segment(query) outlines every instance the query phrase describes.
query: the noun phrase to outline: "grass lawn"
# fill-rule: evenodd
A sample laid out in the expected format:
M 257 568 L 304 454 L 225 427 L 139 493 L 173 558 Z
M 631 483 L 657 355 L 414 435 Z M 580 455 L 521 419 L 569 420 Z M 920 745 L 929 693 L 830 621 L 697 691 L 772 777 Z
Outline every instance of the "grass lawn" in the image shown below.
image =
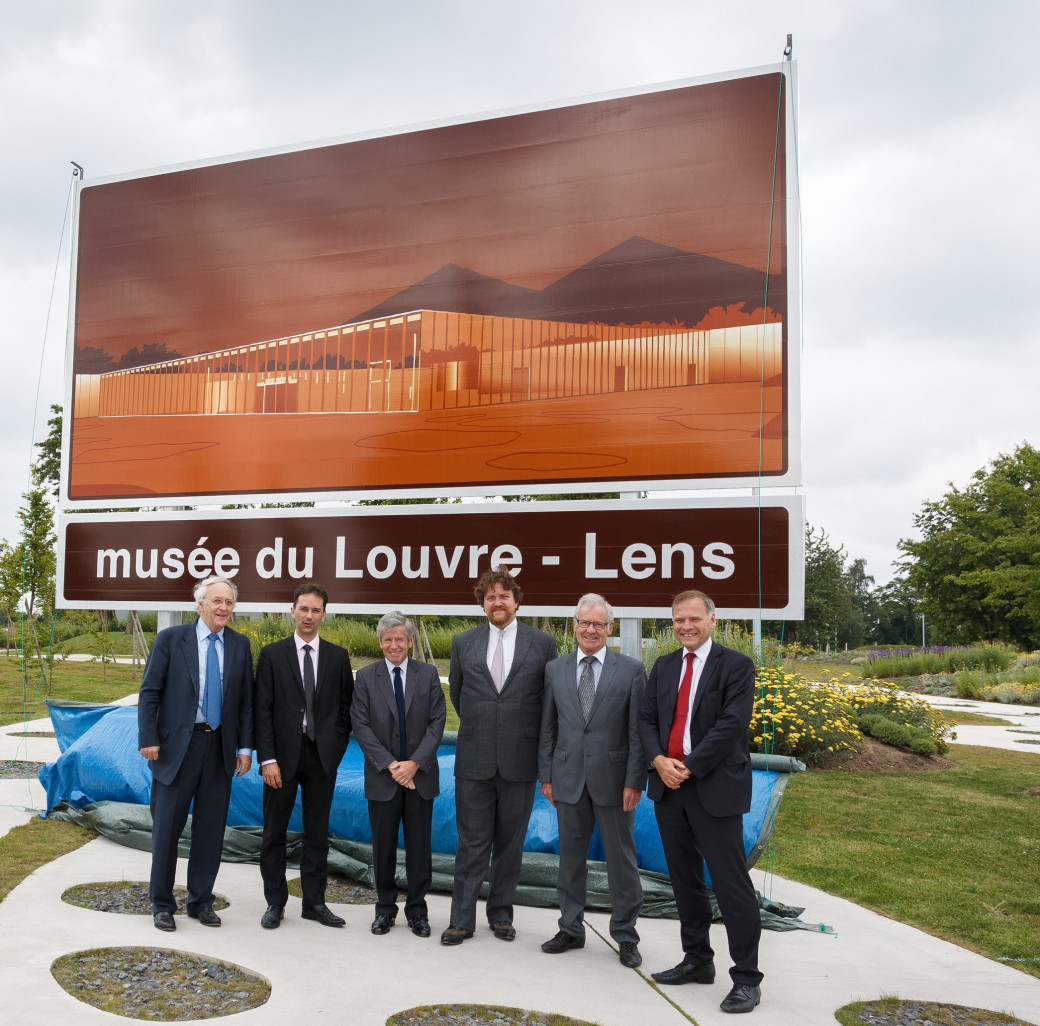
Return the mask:
M 34 660 L 25 664 L 23 681 L 23 665 L 19 657 L 0 658 L 0 726 L 25 720 L 47 717 L 46 698 L 94 702 L 110 702 L 137 691 L 140 685 L 140 673 L 127 664 L 65 661 L 57 659 L 47 668 L 50 679 L 50 691 L 42 681 L 40 665 Z
M 792 777 L 777 818 L 774 868 L 778 874 L 818 888 L 994 959 L 1007 958 L 1013 966 L 1040 978 L 1040 834 L 1036 828 L 1040 807 L 1040 755 L 969 746 L 956 746 L 947 754 L 959 767 L 945 771 L 873 773 L 805 772 Z

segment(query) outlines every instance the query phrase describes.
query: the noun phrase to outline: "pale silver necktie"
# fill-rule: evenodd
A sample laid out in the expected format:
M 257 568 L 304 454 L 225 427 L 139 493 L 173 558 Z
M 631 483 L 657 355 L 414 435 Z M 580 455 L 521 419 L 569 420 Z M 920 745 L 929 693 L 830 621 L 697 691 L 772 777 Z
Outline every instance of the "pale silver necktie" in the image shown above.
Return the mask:
M 586 656 L 583 660 L 583 667 L 578 688 L 578 693 L 584 720 L 588 723 L 595 695 L 595 683 L 593 665 L 596 657 Z
M 492 678 L 497 691 L 501 692 L 504 682 L 504 665 L 503 642 L 503 631 L 496 629 L 497 639 L 490 666 Z

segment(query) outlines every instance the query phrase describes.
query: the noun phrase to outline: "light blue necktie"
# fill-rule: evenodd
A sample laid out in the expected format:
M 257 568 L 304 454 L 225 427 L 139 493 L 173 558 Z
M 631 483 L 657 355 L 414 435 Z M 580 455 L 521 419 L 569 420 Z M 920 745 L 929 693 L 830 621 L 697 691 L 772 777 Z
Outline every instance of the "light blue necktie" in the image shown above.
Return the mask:
M 206 665 L 206 677 L 203 701 L 203 717 L 214 731 L 220 726 L 221 718 L 222 694 L 220 666 L 216 646 L 218 635 L 211 632 L 208 638 L 209 644 Z

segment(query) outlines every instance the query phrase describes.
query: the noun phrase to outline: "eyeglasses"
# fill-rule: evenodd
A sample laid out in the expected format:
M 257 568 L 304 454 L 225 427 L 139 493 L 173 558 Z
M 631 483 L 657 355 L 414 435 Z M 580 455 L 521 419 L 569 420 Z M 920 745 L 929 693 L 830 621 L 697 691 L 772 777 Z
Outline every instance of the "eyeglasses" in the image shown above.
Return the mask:
M 584 620 L 577 620 L 576 623 L 577 627 L 582 630 L 593 630 L 598 632 L 601 631 L 606 630 L 609 624 L 605 622 Z
M 221 598 L 219 599 L 206 599 L 205 601 L 210 605 L 219 608 L 224 607 L 233 608 L 234 604 L 234 599 L 225 599 Z

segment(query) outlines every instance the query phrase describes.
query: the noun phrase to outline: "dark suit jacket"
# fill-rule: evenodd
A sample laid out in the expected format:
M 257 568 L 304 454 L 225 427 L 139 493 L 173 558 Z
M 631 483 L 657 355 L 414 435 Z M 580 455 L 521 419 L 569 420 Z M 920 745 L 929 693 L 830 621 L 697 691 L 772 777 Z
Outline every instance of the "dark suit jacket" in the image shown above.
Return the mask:
M 381 659 L 359 670 L 356 678 L 351 713 L 355 737 L 365 756 L 364 769 L 365 797 L 370 800 L 389 801 L 399 786 L 392 777 L 387 767 L 398 759 L 400 741 L 397 705 L 392 680 L 385 659 Z M 417 763 L 419 768 L 413 779 L 417 793 L 423 798 L 432 799 L 440 793 L 437 754 L 444 730 L 446 715 L 444 695 L 436 667 L 410 658 L 406 667 L 405 690 L 405 727 L 410 749 L 409 758 Z
M 697 785 L 697 793 L 709 814 L 719 817 L 745 813 L 751 808 L 752 782 L 747 733 L 754 703 L 755 665 L 747 656 L 722 646 L 714 641 L 696 691 L 690 729 L 691 752 L 684 761 Z M 678 695 L 683 652 L 681 648 L 657 659 L 651 671 L 640 716 L 640 735 L 646 759 L 650 764 L 658 755 L 667 754 L 668 739 Z M 650 798 L 659 800 L 666 787 L 651 767 L 647 791 Z
M 485 623 L 453 637 L 449 674 L 449 695 L 460 720 L 455 763 L 455 777 L 482 781 L 497 774 L 509 781 L 534 781 L 538 775 L 538 742 L 541 720 L 545 665 L 558 654 L 552 636 L 518 622 L 513 662 L 500 694 L 496 689 L 487 663 L 489 625 Z
M 299 762 L 305 706 L 303 683 L 293 636 L 262 647 L 258 663 L 254 716 L 258 763 L 276 759 L 283 776 L 293 774 Z M 330 777 L 334 777 L 347 746 L 351 727 L 350 714 L 353 680 L 349 656 L 345 649 L 321 638 L 317 657 L 315 704 L 315 741 L 324 772 Z
M 159 746 L 159 757 L 150 763 L 154 779 L 166 784 L 172 783 L 183 761 L 194 727 L 200 692 L 198 643 L 195 622 L 162 630 L 155 638 L 143 675 L 138 704 L 139 748 Z M 223 632 L 224 657 L 221 732 L 223 761 L 229 777 L 235 773 L 238 749 L 253 749 L 253 668 L 251 650 L 247 639 L 226 626 Z
M 607 649 L 588 723 L 584 720 L 577 688 L 578 650 L 553 661 L 546 666 L 546 682 L 539 747 L 539 779 L 552 784 L 554 800 L 570 804 L 577 803 L 585 786 L 596 805 L 622 805 L 624 786 L 642 790 L 647 780 L 646 763 L 638 733 L 638 719 L 644 696 L 646 673 L 640 661 Z

